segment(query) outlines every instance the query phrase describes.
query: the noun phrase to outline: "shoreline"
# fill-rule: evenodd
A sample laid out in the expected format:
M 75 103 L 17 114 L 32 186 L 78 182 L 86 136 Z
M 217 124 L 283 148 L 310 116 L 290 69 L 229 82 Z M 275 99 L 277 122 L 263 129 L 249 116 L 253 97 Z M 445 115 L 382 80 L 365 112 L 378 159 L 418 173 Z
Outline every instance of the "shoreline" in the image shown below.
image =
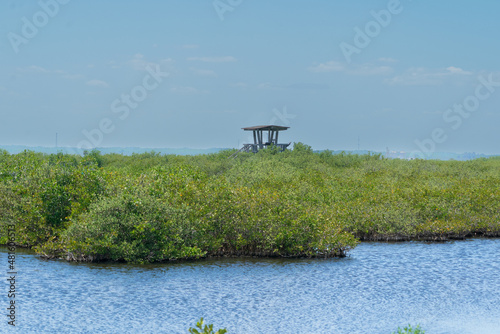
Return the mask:
M 324 257 L 320 254 L 315 256 L 293 255 L 288 256 L 278 255 L 270 255 L 248 254 L 243 253 L 239 254 L 225 254 L 217 255 L 211 254 L 196 258 L 189 258 L 171 259 L 154 262 L 138 263 L 122 261 L 116 261 L 108 259 L 98 260 L 80 260 L 72 256 L 68 257 L 68 255 L 60 256 L 52 256 L 44 254 L 40 254 L 31 247 L 16 245 L 15 247 L 24 251 L 28 251 L 34 255 L 42 259 L 47 260 L 63 261 L 69 263 L 83 263 L 90 264 L 92 263 L 134 265 L 149 265 L 174 263 L 195 262 L 208 260 L 227 259 L 315 259 L 319 260 L 326 259 L 340 259 L 349 257 L 350 253 L 355 247 L 346 251 L 340 255 Z M 384 236 L 370 237 L 359 239 L 359 244 L 368 243 L 378 243 L 397 244 L 414 242 L 431 243 L 445 243 L 453 241 L 463 241 L 479 239 L 500 239 L 500 232 L 490 233 L 475 232 L 460 236 L 452 235 L 444 235 L 408 237 L 390 236 Z M 0 248 L 8 248 L 7 244 L 0 244 Z

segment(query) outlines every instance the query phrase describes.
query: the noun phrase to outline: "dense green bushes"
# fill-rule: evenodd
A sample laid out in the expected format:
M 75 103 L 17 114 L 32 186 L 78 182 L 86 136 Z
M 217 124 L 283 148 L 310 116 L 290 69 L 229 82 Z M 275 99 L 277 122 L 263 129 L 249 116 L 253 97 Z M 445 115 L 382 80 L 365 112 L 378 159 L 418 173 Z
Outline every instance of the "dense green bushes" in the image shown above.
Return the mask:
M 64 234 L 69 259 L 86 260 L 92 260 L 109 259 L 117 261 L 122 260 L 129 262 L 154 262 L 174 258 L 193 258 L 205 255 L 203 251 L 197 247 L 197 241 L 201 236 L 197 226 L 188 221 L 188 213 L 186 209 L 175 208 L 147 194 L 138 197 L 127 194 L 123 194 L 114 197 L 106 198 L 91 205 L 88 212 L 80 216 L 68 229 Z
M 233 151 L 223 151 L 217 154 L 193 156 L 164 156 L 153 152 L 128 156 L 116 154 L 101 155 L 98 151 L 87 152 L 83 157 L 60 154 L 46 155 L 29 152 L 12 155 L 0 151 L 0 223 L 16 223 L 18 244 L 34 248 L 47 257 L 63 257 L 73 260 L 110 260 L 134 262 L 151 262 L 175 259 L 233 255 L 276 256 L 342 256 L 357 243 L 356 238 L 363 240 L 408 240 L 412 239 L 441 240 L 475 235 L 500 236 L 500 159 L 482 159 L 464 162 L 386 160 L 377 155 L 334 154 L 328 151 L 315 154 L 309 146 L 297 143 L 292 151 L 278 153 L 271 148 L 255 154 L 243 153 L 231 158 Z M 7 241 L 2 233 L 0 243 Z
M 224 329 L 220 329 L 216 331 L 215 332 L 213 328 L 213 324 L 208 325 L 204 323 L 204 319 L 202 317 L 196 324 L 196 328 L 189 328 L 189 333 L 192 334 L 226 334 L 228 330 Z
M 425 330 L 421 329 L 420 325 L 415 326 L 417 327 L 413 327 L 410 325 L 406 326 L 404 328 L 398 327 L 397 332 L 393 332 L 393 334 L 425 334 Z

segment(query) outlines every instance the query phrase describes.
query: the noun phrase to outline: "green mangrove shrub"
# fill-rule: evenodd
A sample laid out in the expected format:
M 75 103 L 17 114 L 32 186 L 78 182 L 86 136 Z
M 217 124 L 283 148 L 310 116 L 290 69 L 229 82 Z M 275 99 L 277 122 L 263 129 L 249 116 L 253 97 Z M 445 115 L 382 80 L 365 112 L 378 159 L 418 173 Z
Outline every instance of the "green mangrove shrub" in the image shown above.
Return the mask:
M 105 198 L 92 204 L 86 213 L 78 217 L 63 234 L 64 245 L 67 250 L 69 259 L 76 260 L 108 260 L 141 263 L 155 262 L 183 258 L 198 258 L 206 254 L 197 245 L 197 239 L 202 237 L 201 232 L 195 222 L 189 220 L 189 208 L 176 208 L 154 197 L 146 195 L 139 197 L 124 193 L 114 197 Z
M 409 325 L 402 328 L 398 327 L 397 331 L 392 333 L 395 334 L 424 334 L 425 332 L 425 331 L 421 329 L 420 325 L 418 325 L 414 328 L 410 325 Z
M 30 247 L 48 257 L 64 257 L 74 260 L 109 260 L 135 262 L 149 262 L 209 256 L 279 256 L 320 257 L 343 256 L 361 240 L 442 240 L 479 236 L 499 237 L 500 231 L 500 159 L 480 159 L 472 161 L 411 161 L 384 159 L 379 155 L 357 155 L 324 151 L 316 154 L 307 144 L 295 143 L 294 149 L 279 153 L 271 147 L 257 154 L 243 153 L 231 158 L 234 150 L 198 156 L 161 155 L 154 152 L 126 156 L 118 154 L 101 154 L 97 151 L 88 152 L 83 156 L 59 154 L 46 155 L 27 151 L 15 155 L 0 150 L 0 225 L 16 223 L 18 245 Z M 5 243 L 5 236 L 0 233 L 0 243 Z
M 226 334 L 228 330 L 224 329 L 220 329 L 214 332 L 213 325 L 214 324 L 204 325 L 204 320 L 202 317 L 196 324 L 196 328 L 190 328 L 189 331 L 190 334 Z

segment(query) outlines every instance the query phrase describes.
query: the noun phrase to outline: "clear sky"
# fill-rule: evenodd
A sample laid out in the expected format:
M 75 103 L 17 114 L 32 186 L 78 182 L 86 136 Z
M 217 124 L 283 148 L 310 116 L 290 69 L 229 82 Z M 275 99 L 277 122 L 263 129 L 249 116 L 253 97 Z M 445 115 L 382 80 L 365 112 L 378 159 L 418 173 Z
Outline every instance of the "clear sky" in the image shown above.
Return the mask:
M 57 132 L 60 147 L 81 145 L 190 148 L 235 147 L 250 139 L 241 127 L 273 123 L 292 127 L 280 136 L 280 141 L 302 141 L 316 149 L 351 150 L 359 148 L 369 150 L 444 151 L 500 154 L 500 84 L 499 1 L 363 0 L 188 0 L 103 1 L 91 0 L 3 0 L 0 4 L 0 145 L 54 146 Z

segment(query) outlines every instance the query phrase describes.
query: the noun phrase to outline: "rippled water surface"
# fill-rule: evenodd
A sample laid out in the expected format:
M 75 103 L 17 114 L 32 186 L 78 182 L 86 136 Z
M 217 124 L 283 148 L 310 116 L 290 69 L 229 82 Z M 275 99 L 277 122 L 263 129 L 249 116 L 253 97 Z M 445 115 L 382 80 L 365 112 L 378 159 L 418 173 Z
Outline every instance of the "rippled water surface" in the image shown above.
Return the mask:
M 217 327 L 227 327 L 230 333 L 390 333 L 400 326 L 419 323 L 429 333 L 500 333 L 500 240 L 471 240 L 457 242 L 432 244 L 422 243 L 367 243 L 359 245 L 347 258 L 323 260 L 225 259 L 145 266 L 134 266 L 119 264 L 73 264 L 60 261 L 45 261 L 32 254 L 18 252 L 18 324 L 16 328 L 19 333 L 184 333 L 202 316 Z M 2 261 L 0 267 L 5 278 L 7 263 L 5 249 L 1 249 Z M 8 332 L 5 318 L 0 325 L 0 331 Z M 3 310 L 7 300 L 5 291 L 1 297 Z

